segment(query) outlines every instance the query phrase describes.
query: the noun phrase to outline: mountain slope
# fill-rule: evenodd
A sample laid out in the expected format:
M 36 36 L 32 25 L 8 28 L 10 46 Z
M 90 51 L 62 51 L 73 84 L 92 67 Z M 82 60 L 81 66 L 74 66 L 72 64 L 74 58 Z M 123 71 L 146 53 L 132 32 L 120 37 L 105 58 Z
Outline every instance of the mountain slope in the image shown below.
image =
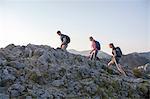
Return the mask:
M 141 56 L 147 58 L 149 61 L 150 59 L 150 52 L 146 52 L 144 53 L 140 53 Z
M 129 77 L 124 77 L 119 74 L 115 69 L 108 69 L 106 64 L 102 62 L 96 61 L 91 61 L 84 57 L 80 55 L 75 55 L 59 49 L 54 49 L 48 46 L 40 45 L 42 46 L 28 44 L 27 46 L 16 46 L 12 44 L 6 47 L 7 48 L 0 49 L 0 99 L 30 99 L 80 99 L 124 99 L 128 98 L 133 99 L 145 99 L 149 98 L 149 94 L 150 82 L 145 79 L 140 79 Z
M 74 54 L 86 56 L 89 56 L 90 50 L 84 51 L 78 51 L 71 49 L 73 50 L 69 50 L 69 52 Z M 112 57 L 110 55 L 104 52 L 100 51 L 98 53 L 98 57 L 102 59 L 110 59 Z
M 124 65 L 128 66 L 132 68 L 139 66 L 146 65 L 144 64 L 150 63 L 150 57 L 149 59 L 150 55 L 149 57 L 150 53 L 150 52 L 146 52 L 148 53 L 133 53 L 126 55 L 123 56 L 121 60 L 121 63 Z

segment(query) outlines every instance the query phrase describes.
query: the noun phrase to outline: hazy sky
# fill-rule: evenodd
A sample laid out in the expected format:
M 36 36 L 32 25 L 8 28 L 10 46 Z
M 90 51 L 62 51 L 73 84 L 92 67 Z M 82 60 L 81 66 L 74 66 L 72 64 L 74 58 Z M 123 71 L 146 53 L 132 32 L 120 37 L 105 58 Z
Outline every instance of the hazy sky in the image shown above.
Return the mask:
M 25 45 L 29 43 L 36 44 L 41 45 L 39 44 L 49 45 L 55 48 L 60 45 L 60 41 L 58 36 L 56 33 L 57 30 L 61 30 L 65 34 L 69 35 L 71 38 L 71 44 L 69 45 L 69 49 L 84 50 L 88 50 L 91 48 L 90 44 L 91 44 L 88 38 L 92 35 L 96 40 L 100 41 L 102 46 L 102 50 L 106 52 L 111 52 L 107 45 L 111 42 L 115 42 L 113 43 L 121 47 L 124 53 L 150 51 L 150 0 L 0 0 L 0 47 L 4 47 L 9 44 L 12 43 L 19 45 Z

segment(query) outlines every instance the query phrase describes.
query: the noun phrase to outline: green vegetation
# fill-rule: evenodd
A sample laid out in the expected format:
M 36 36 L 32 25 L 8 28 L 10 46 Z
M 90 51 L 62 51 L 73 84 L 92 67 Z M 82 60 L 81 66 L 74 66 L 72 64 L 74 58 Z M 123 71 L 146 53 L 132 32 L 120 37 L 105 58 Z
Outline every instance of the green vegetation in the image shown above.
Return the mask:
M 141 71 L 137 68 L 135 68 L 133 69 L 133 73 L 136 77 L 140 78 L 142 75 Z
M 38 83 L 38 80 L 39 76 L 35 73 L 37 72 L 32 72 L 29 77 L 29 79 L 35 83 Z

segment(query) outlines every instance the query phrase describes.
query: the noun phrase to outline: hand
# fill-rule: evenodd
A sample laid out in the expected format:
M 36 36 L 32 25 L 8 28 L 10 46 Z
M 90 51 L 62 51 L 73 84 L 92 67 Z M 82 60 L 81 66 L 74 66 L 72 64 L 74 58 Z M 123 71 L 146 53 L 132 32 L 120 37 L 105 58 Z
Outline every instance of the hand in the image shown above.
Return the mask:
M 60 48 L 62 48 L 63 44 L 61 44 Z
M 92 54 L 92 52 L 95 50 L 91 50 L 93 51 L 90 51 L 90 54 Z
M 90 55 L 92 52 L 91 50 Z

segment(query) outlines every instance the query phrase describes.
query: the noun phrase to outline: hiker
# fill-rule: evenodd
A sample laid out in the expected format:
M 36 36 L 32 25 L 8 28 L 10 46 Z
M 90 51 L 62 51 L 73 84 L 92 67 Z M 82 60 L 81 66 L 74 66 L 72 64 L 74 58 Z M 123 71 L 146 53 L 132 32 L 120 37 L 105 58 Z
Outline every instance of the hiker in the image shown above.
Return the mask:
M 122 56 L 122 52 L 120 48 L 119 47 L 115 47 L 113 43 L 111 43 L 110 42 L 109 47 L 112 48 L 112 55 L 113 53 L 112 60 L 108 63 L 108 67 L 109 67 L 113 64 L 115 64 L 120 73 L 122 73 L 125 77 L 126 75 L 126 74 L 122 68 L 122 67 L 119 62 L 120 62 L 120 60 Z
M 92 60 L 98 60 L 99 58 L 97 56 L 98 52 L 101 48 L 100 47 L 100 43 L 98 41 L 94 40 L 94 38 L 93 37 L 89 37 L 89 38 L 92 43 L 92 47 L 91 45 L 92 49 L 90 52 L 90 56 L 88 57 Z
M 61 31 L 57 31 L 57 33 L 60 37 L 62 43 L 61 44 L 60 48 L 64 50 L 66 50 L 66 47 L 67 49 L 69 42 L 70 44 L 70 37 L 61 33 Z

